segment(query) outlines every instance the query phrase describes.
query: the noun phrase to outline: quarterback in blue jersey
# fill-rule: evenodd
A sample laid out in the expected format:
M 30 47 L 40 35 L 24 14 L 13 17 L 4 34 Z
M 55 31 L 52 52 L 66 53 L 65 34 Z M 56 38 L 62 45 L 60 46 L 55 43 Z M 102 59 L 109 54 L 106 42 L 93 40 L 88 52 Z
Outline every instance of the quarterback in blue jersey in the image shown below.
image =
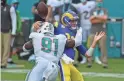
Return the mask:
M 78 81 L 83 81 L 83 78 L 79 71 L 74 67 L 72 63 L 74 62 L 75 53 L 75 49 L 77 49 L 81 54 L 85 54 L 87 50 L 86 49 L 83 45 L 79 45 L 81 46 L 78 46 L 74 48 L 65 48 L 64 53 L 62 59 L 61 59 L 59 64 L 60 66 L 61 81 L 75 81 L 80 80 Z M 54 33 L 57 34 L 64 34 L 67 38 L 68 39 L 75 38 L 75 37 L 77 33 L 77 29 L 79 29 L 77 25 L 78 25 L 78 19 L 79 19 L 77 14 L 76 13 L 72 11 L 69 11 L 65 13 L 62 15 L 61 21 L 62 23 L 55 22 L 54 24 L 55 28 L 55 29 Z
M 54 22 L 55 29 L 54 32 L 56 35 L 60 34 L 64 34 L 67 38 L 68 39 L 75 38 L 76 34 L 77 34 L 77 30 L 79 29 L 77 25 L 78 19 L 79 19 L 77 14 L 75 12 L 71 11 L 69 11 L 65 12 L 62 16 L 61 21 L 63 23 Z M 75 51 L 74 48 L 66 48 L 64 52 L 66 55 L 72 59 L 74 59 L 75 55 Z M 81 46 L 77 46 L 76 48 L 81 54 L 85 54 L 87 50 L 83 45 L 79 45 Z M 71 23 L 66 23 L 69 22 Z

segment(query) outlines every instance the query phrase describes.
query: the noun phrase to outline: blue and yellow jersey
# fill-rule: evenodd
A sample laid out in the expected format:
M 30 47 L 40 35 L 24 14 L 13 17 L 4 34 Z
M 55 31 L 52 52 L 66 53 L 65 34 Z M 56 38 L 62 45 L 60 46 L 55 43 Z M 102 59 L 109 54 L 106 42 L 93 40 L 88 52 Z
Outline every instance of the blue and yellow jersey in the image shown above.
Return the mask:
M 71 31 L 68 27 L 63 26 L 61 23 L 55 22 L 54 25 L 55 29 L 54 30 L 54 34 L 56 35 L 60 34 L 64 34 L 67 38 L 68 39 L 74 38 L 75 37 L 77 32 L 75 32 Z M 74 59 L 75 55 L 75 51 L 74 48 L 65 48 L 64 51 L 65 54 L 72 59 Z M 83 45 L 81 45 L 75 48 L 79 51 L 77 52 L 80 52 L 81 54 L 85 54 L 87 50 Z

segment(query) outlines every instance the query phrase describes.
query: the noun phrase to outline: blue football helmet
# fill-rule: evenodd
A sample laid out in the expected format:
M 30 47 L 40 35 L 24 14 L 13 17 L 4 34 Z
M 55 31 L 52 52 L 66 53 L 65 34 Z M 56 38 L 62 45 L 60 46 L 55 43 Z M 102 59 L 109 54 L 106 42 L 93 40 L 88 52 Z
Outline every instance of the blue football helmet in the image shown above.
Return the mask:
M 77 30 L 78 26 L 78 21 L 79 17 L 78 16 L 75 12 L 71 11 L 68 11 L 64 13 L 61 18 L 61 21 L 63 25 L 71 29 L 72 30 Z

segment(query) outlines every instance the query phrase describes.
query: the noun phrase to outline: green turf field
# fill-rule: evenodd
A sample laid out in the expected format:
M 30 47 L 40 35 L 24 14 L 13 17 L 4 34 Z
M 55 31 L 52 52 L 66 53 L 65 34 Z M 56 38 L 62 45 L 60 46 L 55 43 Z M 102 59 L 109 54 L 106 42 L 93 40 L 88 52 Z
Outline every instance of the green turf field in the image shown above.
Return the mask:
M 108 69 L 101 68 L 103 67 L 99 65 L 98 65 L 94 63 L 93 62 L 93 67 L 91 68 L 86 68 L 86 64 L 83 65 L 79 64 L 78 65 L 78 69 L 84 76 L 84 80 L 87 81 L 124 81 L 124 59 L 109 59 L 109 65 Z M 10 67 L 7 69 L 2 69 L 1 72 L 1 81 L 24 81 L 26 76 L 27 72 L 33 67 L 34 63 L 21 60 L 19 60 L 16 58 L 14 58 L 16 63 L 17 63 L 19 67 L 14 68 Z M 58 81 L 60 81 L 58 77 L 57 80 Z

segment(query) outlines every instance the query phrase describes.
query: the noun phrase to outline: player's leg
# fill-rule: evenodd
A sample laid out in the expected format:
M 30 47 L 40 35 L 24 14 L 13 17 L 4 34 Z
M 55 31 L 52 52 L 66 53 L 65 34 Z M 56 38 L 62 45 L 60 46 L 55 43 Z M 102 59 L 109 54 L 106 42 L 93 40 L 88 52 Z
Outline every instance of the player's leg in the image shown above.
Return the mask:
M 70 64 L 69 67 L 70 67 L 71 77 L 71 81 L 84 81 L 82 74 L 72 65 L 74 64 Z
M 58 77 L 58 72 L 59 70 L 58 65 L 52 62 L 49 62 L 49 63 L 46 69 L 44 70 L 43 74 L 42 78 L 43 76 L 43 81 L 56 81 L 57 75 Z
M 43 75 L 44 70 L 47 68 L 48 62 L 43 60 L 40 61 L 39 60 L 30 72 L 29 72 L 27 76 L 25 81 L 43 81 L 42 77 Z
M 59 63 L 60 69 L 60 71 L 61 81 L 71 81 L 70 75 L 70 71 L 69 64 L 67 64 L 62 60 L 61 59 Z

